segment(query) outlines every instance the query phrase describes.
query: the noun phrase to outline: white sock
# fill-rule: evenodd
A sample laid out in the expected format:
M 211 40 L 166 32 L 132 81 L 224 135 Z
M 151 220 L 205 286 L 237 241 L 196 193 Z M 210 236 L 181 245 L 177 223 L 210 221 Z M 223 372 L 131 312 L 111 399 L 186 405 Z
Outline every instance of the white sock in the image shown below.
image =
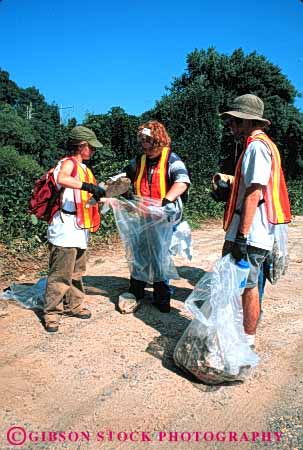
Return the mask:
M 248 345 L 250 345 L 250 346 L 255 344 L 255 339 L 256 335 L 255 334 L 251 335 L 250 335 L 246 333 L 245 334 L 247 341 Z

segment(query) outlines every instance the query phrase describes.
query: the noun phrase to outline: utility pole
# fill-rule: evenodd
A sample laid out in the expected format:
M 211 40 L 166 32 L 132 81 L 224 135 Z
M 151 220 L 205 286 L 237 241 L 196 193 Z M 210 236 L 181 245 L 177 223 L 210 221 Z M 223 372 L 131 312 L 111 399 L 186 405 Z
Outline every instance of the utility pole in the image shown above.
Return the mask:
M 32 102 L 30 102 L 29 105 L 26 106 L 26 118 L 27 120 L 31 120 L 32 119 L 33 109 Z
M 74 110 L 74 106 L 73 105 L 71 106 L 63 107 L 61 106 L 57 109 L 59 109 L 60 125 L 63 123 L 63 118 L 61 114 L 61 110 L 65 110 L 70 109 Z

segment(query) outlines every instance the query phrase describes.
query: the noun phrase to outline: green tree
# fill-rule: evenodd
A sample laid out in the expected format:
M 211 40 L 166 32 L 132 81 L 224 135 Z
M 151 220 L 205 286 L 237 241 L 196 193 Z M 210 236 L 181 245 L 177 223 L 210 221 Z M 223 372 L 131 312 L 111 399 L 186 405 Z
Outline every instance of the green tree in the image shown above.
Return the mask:
M 242 49 L 237 49 L 229 56 L 217 52 L 213 47 L 207 50 L 195 50 L 187 56 L 187 69 L 180 77 L 176 78 L 169 89 L 168 94 L 159 101 L 155 109 L 144 114 L 144 118 L 157 117 L 165 123 L 175 139 L 186 148 L 191 148 L 190 154 L 193 161 L 199 161 L 199 157 L 203 157 L 204 173 L 208 166 L 210 172 L 214 166 L 214 159 L 220 162 L 226 171 L 233 172 L 235 163 L 229 164 L 240 154 L 235 155 L 235 146 L 233 138 L 228 129 L 224 129 L 220 140 L 221 125 L 218 121 L 218 112 L 227 110 L 233 99 L 238 96 L 247 93 L 255 94 L 262 98 L 265 104 L 265 116 L 273 123 L 267 132 L 278 145 L 288 179 L 300 176 L 301 172 L 299 162 L 303 160 L 303 115 L 294 105 L 295 98 L 298 93 L 295 88 L 282 72 L 280 68 L 268 61 L 265 57 L 254 52 L 246 56 Z M 201 173 L 201 165 L 195 163 L 193 168 L 195 177 L 197 172 Z M 206 152 L 206 159 L 201 149 L 203 145 Z M 204 134 L 204 141 L 196 137 Z M 208 130 L 202 130 L 206 126 Z M 223 162 L 229 161 L 228 165 Z M 179 110 L 184 107 L 184 111 Z
M 43 169 L 32 159 L 30 155 L 20 155 L 13 146 L 0 147 L 0 224 L 1 240 L 8 244 L 12 244 L 16 238 L 25 238 L 28 240 L 45 237 L 46 226 L 42 222 L 35 226 L 32 222 L 27 212 L 28 203 L 34 182 L 43 173 Z
M 35 139 L 33 135 L 34 131 L 30 123 L 23 118 L 19 116 L 14 108 L 8 104 L 0 104 L 0 146 L 14 146 L 15 148 L 19 148 L 21 153 L 31 153 L 34 147 L 35 143 Z

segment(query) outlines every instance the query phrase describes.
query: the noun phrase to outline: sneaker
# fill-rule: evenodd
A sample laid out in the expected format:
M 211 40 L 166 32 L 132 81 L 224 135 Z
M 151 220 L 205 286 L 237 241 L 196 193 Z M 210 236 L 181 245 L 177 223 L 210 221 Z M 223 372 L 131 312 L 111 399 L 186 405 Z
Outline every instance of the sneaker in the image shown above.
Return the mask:
M 163 304 L 156 303 L 152 303 L 152 305 L 156 308 L 162 313 L 170 313 L 171 309 L 170 305 L 169 303 Z
M 69 317 L 73 317 L 81 319 L 90 319 L 92 314 L 90 310 L 83 308 L 85 309 L 83 309 L 76 313 L 68 312 L 64 314 Z

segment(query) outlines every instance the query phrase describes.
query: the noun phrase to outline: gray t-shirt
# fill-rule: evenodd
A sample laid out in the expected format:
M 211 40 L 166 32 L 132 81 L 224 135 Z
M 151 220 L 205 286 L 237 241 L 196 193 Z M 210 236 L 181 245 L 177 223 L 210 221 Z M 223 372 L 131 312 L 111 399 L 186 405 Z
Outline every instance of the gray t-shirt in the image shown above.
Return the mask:
M 246 189 L 255 183 L 266 187 L 269 181 L 271 170 L 272 161 L 270 151 L 265 144 L 259 141 L 254 141 L 249 144 L 246 150 L 242 161 L 241 172 L 238 194 L 236 205 L 236 209 L 241 211 L 243 204 Z M 272 250 L 274 239 L 274 226 L 268 222 L 264 203 L 257 207 L 255 215 L 249 233 L 247 241 L 248 245 L 254 246 L 266 250 Z M 237 233 L 240 221 L 240 215 L 235 213 L 231 224 L 225 236 L 225 240 L 234 241 Z M 261 193 L 261 199 L 264 197 Z

